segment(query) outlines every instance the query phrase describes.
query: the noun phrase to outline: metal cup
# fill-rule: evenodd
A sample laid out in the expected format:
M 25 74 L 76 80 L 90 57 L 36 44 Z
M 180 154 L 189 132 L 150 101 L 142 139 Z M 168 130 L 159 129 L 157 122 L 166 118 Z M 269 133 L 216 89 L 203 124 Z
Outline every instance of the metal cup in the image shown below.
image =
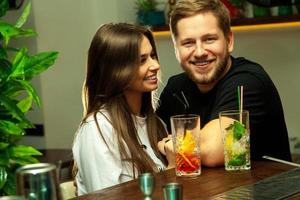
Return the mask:
M 139 183 L 141 191 L 143 192 L 144 196 L 151 196 L 155 186 L 155 181 L 154 177 L 152 173 L 142 173 L 144 174 L 140 174 L 138 178 L 139 179 Z
M 23 195 L 26 199 L 31 200 L 60 200 L 59 187 L 57 172 L 55 165 L 47 163 L 40 163 L 34 164 L 26 165 L 16 170 L 16 176 L 17 184 L 16 189 L 17 195 Z
M 183 198 L 183 188 L 181 184 L 177 183 L 169 183 L 163 186 L 164 200 L 182 200 Z

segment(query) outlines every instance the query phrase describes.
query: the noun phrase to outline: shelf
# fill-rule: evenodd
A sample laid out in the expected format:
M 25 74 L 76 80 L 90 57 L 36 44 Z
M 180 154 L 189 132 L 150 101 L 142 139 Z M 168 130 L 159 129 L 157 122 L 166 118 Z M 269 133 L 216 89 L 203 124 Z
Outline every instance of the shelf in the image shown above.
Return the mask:
M 294 14 L 296 15 L 284 16 L 260 17 L 256 18 L 246 18 L 232 19 L 231 23 L 233 32 L 234 31 L 239 30 L 254 30 L 259 29 L 276 28 L 293 27 L 297 26 L 300 27 L 300 14 Z M 154 27 L 151 29 L 154 31 L 154 35 L 157 36 L 166 36 L 170 35 L 169 28 L 167 25 L 166 26 Z

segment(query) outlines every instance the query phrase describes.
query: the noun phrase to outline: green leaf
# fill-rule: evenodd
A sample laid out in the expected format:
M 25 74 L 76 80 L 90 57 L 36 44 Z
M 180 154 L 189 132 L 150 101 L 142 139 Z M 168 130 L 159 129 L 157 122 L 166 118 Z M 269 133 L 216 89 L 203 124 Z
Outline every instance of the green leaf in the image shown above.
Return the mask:
M 14 162 L 18 164 L 23 166 L 24 165 L 37 163 L 39 162 L 36 158 L 28 156 L 26 157 L 16 157 L 12 159 Z
M 1 95 L 3 96 L 0 96 L 0 105 L 2 104 L 6 109 L 11 116 L 15 119 L 20 121 L 25 124 L 25 123 L 29 126 L 27 127 L 31 127 L 33 126 L 31 122 L 27 119 L 26 118 L 24 114 L 18 107 L 14 101 L 10 99 L 5 96 Z
M 138 0 L 136 1 L 137 9 L 140 11 L 146 12 L 153 11 L 156 9 L 157 3 L 156 1 L 152 0 Z
M 7 52 L 6 51 L 0 43 L 0 59 L 6 59 L 7 57 Z
M 12 72 L 10 76 L 10 78 L 15 77 L 13 78 L 19 77 L 17 78 L 25 79 L 24 72 L 24 67 L 28 58 L 27 54 L 28 50 L 27 48 L 22 48 L 15 56 L 13 60 L 12 66 L 13 66 Z
M 243 124 L 238 121 L 234 121 L 234 123 L 230 125 L 230 126 L 226 128 L 227 131 L 231 131 L 229 130 L 233 131 L 233 136 L 235 140 L 239 140 L 244 134 L 246 130 Z
M 23 131 L 23 130 L 19 128 L 16 124 L 10 121 L 2 120 L 0 120 L 0 131 L 6 133 L 6 134 L 17 135 L 21 135 Z
M 52 64 L 53 65 L 58 56 L 58 52 L 44 52 L 40 53 L 28 58 L 28 59 L 25 66 L 25 77 L 31 79 L 32 77 L 37 75 L 49 68 Z
M 26 22 L 28 17 L 30 13 L 31 7 L 31 3 L 28 3 L 23 11 L 22 15 L 20 17 L 16 23 L 15 27 L 20 28 L 22 27 L 25 22 Z
M 31 128 L 35 128 L 34 124 L 30 123 L 32 122 L 29 123 L 25 121 L 22 121 L 17 125 L 24 130 L 24 129 Z
M 9 42 L 10 38 L 14 36 L 14 35 L 18 35 L 19 33 L 19 29 L 10 24 L 4 22 L 0 22 L 0 32 L 3 37 L 5 42 L 5 47 Z
M 13 38 L 26 37 L 37 36 L 37 34 L 34 30 L 30 29 L 19 29 L 19 33 L 17 35 L 13 35 Z
M 9 135 L 8 139 L 9 143 L 14 145 L 17 144 L 21 139 L 23 135 L 24 137 L 24 132 L 22 132 L 22 135 Z
M 9 195 L 15 195 L 16 191 L 16 183 L 15 174 L 13 172 L 9 172 L 8 175 L 6 184 L 5 184 L 3 189 L 6 194 Z
M 0 150 L 2 150 L 8 147 L 9 145 L 9 143 L 1 142 L 0 143 Z
M 27 113 L 30 109 L 32 105 L 32 97 L 30 94 L 29 96 L 25 98 L 20 101 L 19 102 L 17 105 L 23 113 Z
M 11 72 L 11 66 L 10 62 L 5 59 L 0 59 L 0 87 L 2 86 L 9 76 Z M 0 93 L 2 92 L 0 89 Z
M 9 153 L 10 157 L 16 158 L 27 157 L 34 155 L 42 155 L 39 151 L 32 147 L 30 146 L 18 145 L 16 146 L 15 146 L 11 148 L 10 147 Z
M 21 84 L 19 85 L 22 85 L 27 92 L 29 96 L 30 95 L 33 99 L 34 101 L 37 105 L 38 106 L 40 107 L 41 106 L 41 102 L 39 96 L 38 96 L 36 91 L 32 85 L 31 86 L 30 82 L 21 80 L 14 80 L 19 83 Z
M 7 175 L 6 168 L 2 167 L 0 167 L 0 189 L 2 189 L 5 184 L 7 180 Z
M 3 37 L 5 42 L 5 47 L 8 44 L 10 39 L 13 38 L 24 37 L 28 37 L 37 35 L 38 34 L 34 31 L 30 29 L 24 29 L 18 28 L 8 23 L 2 22 L 1 20 L 0 25 L 0 33 Z
M 244 134 L 246 130 L 243 124 L 238 121 L 235 121 L 234 124 L 234 130 L 233 134 L 235 135 L 233 135 L 236 140 L 240 140 L 240 139 Z
M 9 164 L 9 159 L 8 155 L 7 150 L 3 150 L 5 151 L 1 151 L 0 154 L 0 166 L 8 166 Z
M 9 8 L 9 5 L 8 0 L 0 0 L 0 17 L 4 16 Z
M 28 121 L 25 117 L 23 112 L 19 109 L 14 101 L 10 99 L 5 96 L 1 95 L 0 98 L 0 104 L 2 104 L 9 112 L 13 117 L 21 121 Z
M 19 84 L 21 83 L 14 81 L 16 80 L 10 79 L 12 80 L 8 80 L 2 87 L 0 93 L 2 94 L 0 95 L 5 95 L 7 97 L 11 99 L 15 99 L 19 97 L 21 95 L 21 91 L 23 91 L 26 89 L 21 85 Z
M 246 162 L 246 153 L 243 153 L 235 156 L 233 156 L 233 160 L 232 158 L 228 163 L 228 165 L 236 166 L 240 166 L 245 164 Z

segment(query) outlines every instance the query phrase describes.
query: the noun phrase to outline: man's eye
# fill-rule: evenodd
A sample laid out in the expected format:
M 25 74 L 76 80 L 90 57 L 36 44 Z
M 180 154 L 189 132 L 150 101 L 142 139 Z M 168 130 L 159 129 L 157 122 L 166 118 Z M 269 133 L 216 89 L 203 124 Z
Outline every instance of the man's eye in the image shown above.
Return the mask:
M 192 41 L 185 41 L 187 42 L 183 42 L 182 45 L 186 47 L 190 47 L 194 44 L 193 43 Z
M 208 38 L 204 41 L 207 43 L 212 43 L 217 39 L 215 38 Z

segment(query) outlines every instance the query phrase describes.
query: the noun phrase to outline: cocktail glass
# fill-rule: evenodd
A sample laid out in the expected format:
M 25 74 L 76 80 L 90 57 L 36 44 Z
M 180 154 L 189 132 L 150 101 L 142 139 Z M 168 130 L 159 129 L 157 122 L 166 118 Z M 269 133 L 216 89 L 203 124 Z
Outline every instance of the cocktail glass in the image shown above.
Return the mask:
M 250 155 L 250 140 L 249 117 L 249 113 L 246 109 L 241 112 L 237 110 L 232 110 L 230 111 L 224 111 L 219 113 L 219 118 L 221 130 L 223 135 L 224 151 L 225 169 L 229 171 L 234 170 L 248 170 L 251 168 Z
M 189 114 L 187 115 L 175 115 L 170 118 L 171 122 L 171 127 L 173 140 L 173 144 L 174 150 L 176 154 L 176 165 L 175 170 L 177 176 L 186 176 L 190 177 L 197 176 L 201 174 L 201 169 L 200 146 L 200 115 Z

